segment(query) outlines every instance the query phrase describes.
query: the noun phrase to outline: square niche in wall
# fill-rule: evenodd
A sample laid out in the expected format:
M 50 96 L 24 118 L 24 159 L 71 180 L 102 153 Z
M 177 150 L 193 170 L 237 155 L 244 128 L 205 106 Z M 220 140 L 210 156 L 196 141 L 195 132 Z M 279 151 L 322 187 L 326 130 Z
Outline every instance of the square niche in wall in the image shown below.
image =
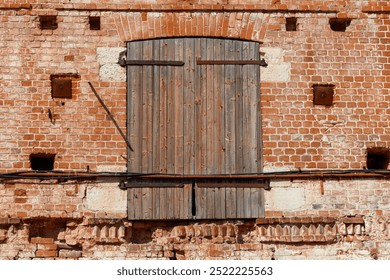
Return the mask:
M 325 85 L 313 85 L 313 103 L 314 105 L 331 106 L 333 105 L 334 87 L 336 86 L 327 84 Z
M 90 30 L 100 30 L 101 28 L 101 21 L 99 16 L 90 16 L 89 18 L 89 22 Z
M 72 97 L 72 77 L 73 76 L 64 74 L 65 75 L 51 75 L 51 88 L 52 98 L 62 98 L 71 99 Z
M 297 18 L 295 17 L 289 17 L 287 18 L 286 19 L 286 23 L 285 28 L 286 26 L 286 31 L 297 31 Z
M 53 15 L 45 15 L 43 16 L 39 16 L 40 28 L 43 30 L 54 30 L 58 28 L 57 20 L 57 16 Z
M 390 161 L 390 149 L 389 149 L 385 147 L 373 147 L 367 149 L 367 169 L 387 169 Z

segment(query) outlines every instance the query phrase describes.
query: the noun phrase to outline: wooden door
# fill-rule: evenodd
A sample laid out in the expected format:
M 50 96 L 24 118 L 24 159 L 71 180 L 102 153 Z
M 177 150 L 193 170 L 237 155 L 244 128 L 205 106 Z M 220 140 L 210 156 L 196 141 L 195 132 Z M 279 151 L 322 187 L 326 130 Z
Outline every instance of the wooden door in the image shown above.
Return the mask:
M 136 173 L 150 173 L 188 175 L 241 174 L 257 173 L 261 171 L 261 148 L 259 94 L 260 71 L 259 66 L 259 43 L 234 40 L 206 38 L 173 38 L 129 42 L 127 51 L 128 107 L 128 138 L 134 150 L 128 152 L 128 171 Z M 209 191 L 214 195 L 226 197 L 226 193 L 210 189 L 202 189 L 202 196 Z M 252 202 L 262 204 L 261 189 L 254 188 L 250 192 L 257 190 L 258 194 Z M 149 192 L 157 191 L 161 192 L 161 188 L 151 188 Z M 195 208 L 201 211 L 203 205 L 198 203 Z M 252 211 L 251 216 L 256 216 L 259 211 Z

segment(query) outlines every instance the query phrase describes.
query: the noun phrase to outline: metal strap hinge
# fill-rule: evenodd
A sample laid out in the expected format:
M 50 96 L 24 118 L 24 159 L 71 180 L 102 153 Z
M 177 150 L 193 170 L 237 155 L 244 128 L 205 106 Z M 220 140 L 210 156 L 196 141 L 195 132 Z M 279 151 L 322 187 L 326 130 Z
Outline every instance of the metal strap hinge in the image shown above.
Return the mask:
M 127 66 L 183 66 L 185 63 L 182 61 L 154 60 L 124 60 L 122 66 L 126 65 Z
M 265 67 L 269 66 L 268 65 L 265 61 L 264 59 L 258 60 L 205 60 L 197 59 L 196 63 L 199 65 L 257 65 Z

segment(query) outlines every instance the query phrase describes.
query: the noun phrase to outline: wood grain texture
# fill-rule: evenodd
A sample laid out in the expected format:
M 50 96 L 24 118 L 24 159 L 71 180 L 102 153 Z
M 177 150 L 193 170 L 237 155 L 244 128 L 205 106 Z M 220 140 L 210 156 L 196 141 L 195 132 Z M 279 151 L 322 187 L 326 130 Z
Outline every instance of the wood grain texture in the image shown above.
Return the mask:
M 207 38 L 175 38 L 128 42 L 128 60 L 138 62 L 127 66 L 128 80 L 128 137 L 134 148 L 134 152 L 129 152 L 128 172 L 188 175 L 248 174 L 261 171 L 260 158 L 261 152 L 259 103 L 260 99 L 259 88 L 260 72 L 258 64 L 251 62 L 260 60 L 258 43 L 234 40 Z M 131 187 L 128 192 L 129 210 L 129 219 L 192 219 L 192 197 L 194 188 L 196 214 L 195 219 L 220 218 L 256 218 L 264 214 L 263 189 L 254 187 L 255 182 L 243 182 L 242 186 L 233 179 L 222 183 L 210 180 L 207 188 L 187 183 L 184 188 L 177 187 L 177 182 L 167 187 L 167 182 L 155 181 L 147 186 Z M 183 61 L 184 65 L 165 63 L 164 62 Z M 197 63 L 197 61 L 215 61 L 219 63 Z M 159 61 L 155 65 L 149 61 Z M 233 60 L 241 63 L 232 63 Z
M 259 59 L 259 47 L 257 43 L 223 39 L 199 38 L 177 38 L 140 41 L 128 43 L 129 60 L 184 61 L 184 66 L 156 65 L 128 66 L 128 100 L 129 104 L 128 115 L 128 136 L 134 145 L 134 152 L 129 152 L 129 171 L 145 173 L 150 172 L 187 175 L 206 174 L 254 173 L 261 169 L 259 164 L 260 150 L 260 123 L 258 82 L 259 84 L 259 66 L 251 64 L 247 65 L 236 64 L 200 65 L 196 64 L 197 59 L 222 61 L 226 59 L 243 61 Z

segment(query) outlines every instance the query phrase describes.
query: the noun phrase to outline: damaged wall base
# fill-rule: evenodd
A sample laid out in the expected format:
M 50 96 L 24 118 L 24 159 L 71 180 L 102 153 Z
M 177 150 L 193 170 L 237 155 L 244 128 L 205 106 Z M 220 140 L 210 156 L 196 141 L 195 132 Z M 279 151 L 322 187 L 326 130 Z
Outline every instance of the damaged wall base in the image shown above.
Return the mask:
M 167 222 L 131 222 L 121 219 L 105 219 L 89 218 L 79 219 L 45 218 L 19 219 L 0 218 L 0 259 L 166 259 L 177 260 L 210 259 L 367 259 L 389 258 L 390 230 L 384 225 L 388 222 L 385 217 L 355 217 L 338 218 L 328 217 L 264 218 L 255 220 L 235 221 L 217 221 L 179 222 L 175 221 Z

